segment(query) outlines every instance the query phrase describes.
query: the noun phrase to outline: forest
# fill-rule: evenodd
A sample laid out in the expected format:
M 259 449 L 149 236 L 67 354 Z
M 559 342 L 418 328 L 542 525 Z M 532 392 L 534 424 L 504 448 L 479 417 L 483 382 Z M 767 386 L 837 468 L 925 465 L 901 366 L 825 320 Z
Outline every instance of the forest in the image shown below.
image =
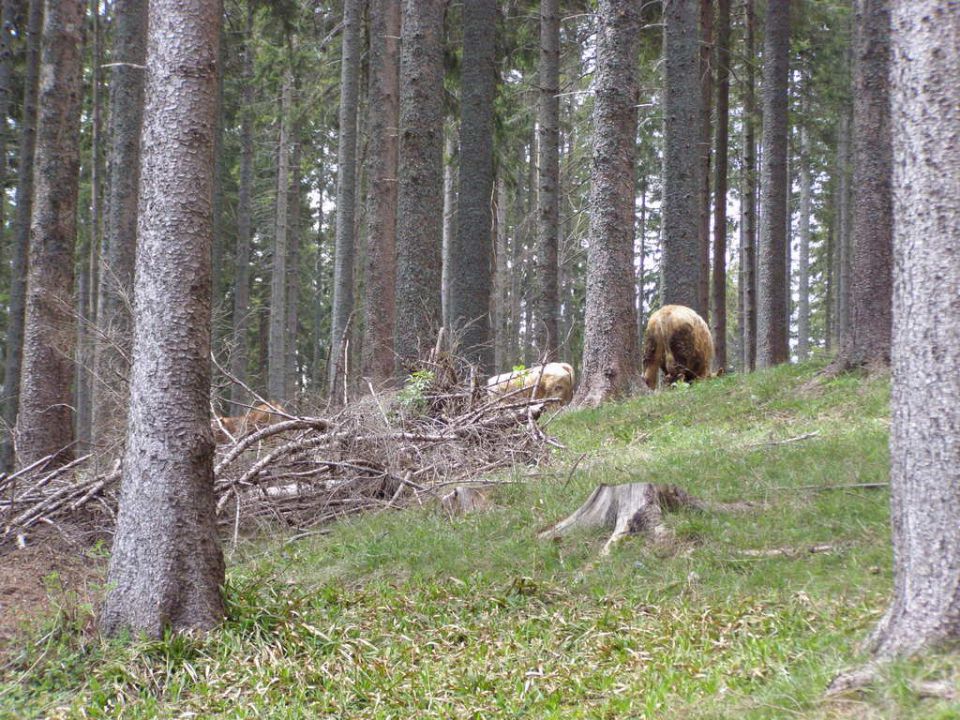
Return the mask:
M 2 0 L 0 11 L 0 405 L 0 717 L 951 717 L 960 710 L 960 571 L 960 2 L 935 0 Z

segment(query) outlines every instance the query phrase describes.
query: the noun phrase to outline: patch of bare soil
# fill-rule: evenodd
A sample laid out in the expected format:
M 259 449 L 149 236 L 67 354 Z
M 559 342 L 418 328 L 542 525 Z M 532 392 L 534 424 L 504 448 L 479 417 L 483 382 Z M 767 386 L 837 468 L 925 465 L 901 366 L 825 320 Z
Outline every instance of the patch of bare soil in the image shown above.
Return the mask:
M 52 608 L 65 603 L 86 603 L 95 600 L 95 586 L 102 584 L 106 566 L 106 559 L 67 539 L 57 531 L 51 531 L 31 534 L 29 546 L 21 549 L 6 549 L 0 556 L 0 658 L 15 650 L 24 640 L 30 628 L 50 613 Z

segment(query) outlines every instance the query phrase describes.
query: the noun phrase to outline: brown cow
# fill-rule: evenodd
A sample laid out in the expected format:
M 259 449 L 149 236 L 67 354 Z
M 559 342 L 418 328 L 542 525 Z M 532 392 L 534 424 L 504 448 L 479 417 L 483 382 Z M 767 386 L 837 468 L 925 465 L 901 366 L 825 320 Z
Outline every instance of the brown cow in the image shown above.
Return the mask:
M 569 403 L 573 396 L 574 372 L 572 365 L 554 362 L 541 366 L 535 366 L 490 377 L 487 381 L 487 391 L 495 395 L 504 395 L 520 389 L 529 389 L 533 392 L 532 399 L 557 397 L 562 405 Z M 529 397 L 529 393 L 517 393 L 516 399 L 524 399 Z
M 661 308 L 650 317 L 644 337 L 643 350 L 643 378 L 648 387 L 654 389 L 657 384 L 658 371 L 662 370 L 669 385 L 682 379 L 688 382 L 712 376 L 711 369 L 714 357 L 714 347 L 712 335 L 705 321 L 693 309 L 678 305 L 668 305 Z
M 282 415 L 285 411 L 279 404 L 261 403 L 240 416 L 216 417 L 210 422 L 216 444 L 230 443 L 247 434 L 261 429 L 284 419 Z

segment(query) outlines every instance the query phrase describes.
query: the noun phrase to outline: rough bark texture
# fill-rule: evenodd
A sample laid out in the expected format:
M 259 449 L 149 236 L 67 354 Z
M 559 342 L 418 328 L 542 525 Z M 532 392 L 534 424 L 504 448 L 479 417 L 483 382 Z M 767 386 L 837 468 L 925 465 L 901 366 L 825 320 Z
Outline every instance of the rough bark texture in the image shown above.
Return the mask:
M 844 109 L 839 125 L 838 134 L 837 170 L 838 176 L 838 196 L 837 207 L 838 217 L 837 240 L 835 255 L 837 286 L 835 301 L 835 310 L 838 346 L 842 348 L 846 346 L 849 329 L 849 293 L 851 269 L 850 249 L 852 229 L 852 196 L 850 184 L 851 171 L 852 120 L 848 109 Z
M 538 253 L 538 344 L 541 355 L 548 361 L 556 359 L 560 339 L 558 331 L 559 298 L 558 281 L 559 207 L 559 83 L 560 29 L 559 0 L 542 0 L 540 6 L 539 102 L 538 107 L 539 157 L 538 166 L 539 178 L 538 211 L 539 246 Z
M 288 206 L 289 210 L 287 272 L 287 295 L 285 379 L 285 387 L 288 402 L 295 406 L 299 394 L 300 382 L 297 359 L 298 354 L 300 282 L 300 249 L 303 224 L 301 216 L 302 208 L 302 145 L 301 141 L 302 125 L 298 119 L 293 125 L 289 194 Z M 294 104 L 299 106 L 299 91 Z
M 456 167 L 457 147 L 456 128 L 448 124 L 445 128 L 443 162 L 443 207 L 442 254 L 441 305 L 444 328 L 452 325 L 450 314 L 450 294 L 451 272 L 453 262 L 452 253 L 457 225 L 457 174 Z
M 109 107 L 109 182 L 106 227 L 101 251 L 97 317 L 98 329 L 95 350 L 95 375 L 93 391 L 93 440 L 100 444 L 116 431 L 125 428 L 127 411 L 129 359 L 131 340 L 130 302 L 132 294 L 136 248 L 136 229 L 138 209 L 139 153 L 142 112 L 146 39 L 147 0 L 117 0 L 114 6 L 113 44 Z
M 925 0 L 892 0 L 892 114 L 894 214 L 893 378 L 891 444 L 891 506 L 894 554 L 894 600 L 874 635 L 875 652 L 881 657 L 908 654 L 932 644 L 955 643 L 960 635 L 960 442 L 960 379 L 956 362 L 960 349 L 960 157 L 960 57 L 955 51 L 960 33 L 960 4 Z
M 237 211 L 237 232 L 235 256 L 233 325 L 230 362 L 231 374 L 241 382 L 246 383 L 249 352 L 248 343 L 248 330 L 250 306 L 250 263 L 252 232 L 251 206 L 253 190 L 254 154 L 254 84 L 253 80 L 254 48 L 254 0 L 248 0 L 246 11 L 246 27 L 242 66 L 243 88 L 242 92 L 243 106 L 240 110 L 240 164 Z M 231 416 L 240 416 L 247 408 L 239 403 L 250 400 L 245 396 L 245 391 L 239 383 L 231 383 Z
M 701 277 L 700 234 L 700 179 L 702 164 L 700 148 L 702 95 L 699 70 L 698 16 L 700 0 L 670 0 L 665 4 L 664 77 L 664 160 L 662 229 L 663 243 L 662 266 L 662 303 L 685 305 L 704 315 L 706 309 L 700 305 Z
M 716 110 L 714 232 L 714 245 L 712 296 L 712 328 L 715 350 L 715 363 L 717 368 L 727 368 L 727 317 L 726 294 L 727 216 L 726 212 L 727 194 L 729 98 L 730 0 L 718 0 L 717 15 L 716 85 L 717 91 Z
M 800 187 L 798 269 L 798 310 L 797 325 L 798 331 L 797 354 L 798 360 L 802 362 L 808 359 L 810 334 L 809 325 L 810 314 L 809 307 L 809 255 L 812 183 L 809 152 L 809 138 L 806 126 L 800 128 Z
M 220 14 L 217 0 L 150 0 L 150 9 L 140 191 L 133 354 L 130 405 L 119 514 L 108 575 L 108 591 L 101 617 L 101 630 L 110 635 L 126 630 L 158 638 L 166 630 L 208 629 L 220 623 L 224 610 L 220 589 L 224 581 L 224 565 L 216 527 L 213 485 L 213 445 L 209 413 L 211 326 L 211 289 L 212 205 Z
M 582 379 L 578 392 L 577 403 L 595 405 L 629 391 L 638 379 L 638 345 L 634 301 L 634 238 L 635 166 L 638 90 L 636 72 L 640 16 L 640 6 L 631 0 L 601 0 L 595 85 L 594 132 L 590 204 L 590 221 Z
M 506 182 L 501 176 L 496 179 L 496 213 L 495 217 L 496 253 L 495 273 L 496 283 L 495 367 L 498 372 L 504 371 L 509 361 L 510 338 L 509 334 L 510 312 L 510 281 L 512 273 L 510 265 L 508 223 L 508 206 L 509 200 Z
M 399 177 L 397 231 L 397 263 L 395 348 L 402 373 L 404 363 L 417 356 L 420 348 L 432 343 L 432 337 L 441 323 L 441 250 L 443 207 L 443 59 L 442 46 L 445 0 L 403 0 L 401 60 Z
M 743 283 L 740 289 L 743 306 L 743 367 L 745 371 L 753 371 L 756 363 L 756 336 L 757 330 L 756 299 L 756 254 L 757 224 L 756 212 L 757 190 L 757 167 L 755 125 L 756 104 L 755 99 L 755 27 L 754 0 L 744 0 L 745 60 L 743 71 L 744 85 L 743 156 L 741 218 Z
M 16 206 L 13 229 L 9 308 L 5 340 L 3 418 L 6 429 L 0 453 L 0 471 L 10 471 L 14 462 L 13 430 L 18 412 L 26 294 L 26 275 L 30 241 L 30 225 L 32 212 L 38 87 L 41 39 L 44 11 L 44 0 L 30 0 L 27 24 L 27 40 L 24 79 L 24 94 L 19 143 Z
M 493 257 L 492 212 L 493 172 L 493 116 L 496 85 L 495 51 L 496 47 L 497 0 L 474 0 L 463 5 L 463 62 L 461 70 L 461 99 L 459 186 L 457 216 L 457 229 L 451 254 L 449 310 L 453 331 L 459 339 L 460 353 L 470 361 L 478 363 L 481 373 L 489 373 L 493 368 L 493 349 L 489 309 L 491 289 L 491 261 Z
M 391 379 L 394 373 L 393 341 L 395 318 L 397 181 L 399 106 L 399 64 L 400 0 L 379 0 L 370 3 L 370 66 L 373 73 L 369 92 L 368 117 L 369 124 L 367 213 L 368 231 L 365 280 L 365 312 L 362 373 L 378 384 Z
M 699 154 L 701 165 L 699 181 L 700 185 L 699 212 L 699 278 L 698 301 L 701 315 L 709 324 L 710 296 L 710 212 L 711 158 L 713 87 L 714 89 L 713 75 L 712 49 L 714 40 L 714 0 L 700 0 L 700 73 L 701 93 Z
M 789 357 L 787 312 L 785 286 L 788 281 L 786 263 L 788 112 L 788 83 L 790 32 L 790 2 L 778 1 L 769 4 L 766 17 L 763 78 L 763 154 L 761 166 L 761 215 L 757 315 L 757 364 L 761 367 L 770 367 L 787 361 Z
M 290 126 L 292 118 L 292 76 L 287 70 L 282 81 L 276 189 L 274 235 L 269 316 L 269 341 L 267 363 L 267 391 L 270 399 L 282 403 L 288 402 L 286 382 L 287 330 L 287 284 L 289 184 L 290 144 Z
M 60 452 L 59 461 L 67 461 L 72 455 L 73 425 L 71 388 L 74 380 L 74 352 L 77 325 L 73 310 L 74 253 L 76 238 L 76 216 L 79 173 L 79 130 L 82 88 L 83 21 L 85 6 L 83 0 L 46 0 L 39 86 L 33 208 L 25 312 L 22 372 L 17 430 L 17 462 L 21 467 L 52 453 Z
M 331 317 L 331 360 L 328 366 L 330 398 L 342 402 L 344 377 L 347 370 L 344 366 L 346 336 L 354 306 L 354 265 L 355 261 L 357 174 L 357 113 L 359 97 L 359 79 L 361 44 L 361 0 L 345 0 L 342 45 L 337 178 L 336 233 L 334 263 L 333 294 Z
M 853 186 L 851 256 L 849 286 L 849 325 L 845 344 L 841 351 L 841 362 L 850 366 L 869 364 L 888 365 L 890 360 L 893 246 L 892 151 L 889 87 L 890 50 L 890 21 L 889 0 L 857 0 L 854 43 Z

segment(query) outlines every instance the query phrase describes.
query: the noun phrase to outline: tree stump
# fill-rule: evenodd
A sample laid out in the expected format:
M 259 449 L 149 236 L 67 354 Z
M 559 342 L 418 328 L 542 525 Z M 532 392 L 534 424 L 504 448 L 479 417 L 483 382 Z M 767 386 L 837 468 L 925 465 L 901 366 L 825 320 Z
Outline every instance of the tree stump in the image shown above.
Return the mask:
M 600 484 L 582 505 L 571 515 L 538 534 L 540 538 L 557 538 L 577 528 L 612 528 L 612 534 L 603 547 L 600 554 L 606 556 L 617 541 L 628 535 L 645 534 L 659 542 L 669 538 L 672 533 L 663 522 L 664 512 L 676 511 L 682 508 L 705 509 L 707 505 L 677 486 L 647 483 L 632 483 L 619 485 Z

